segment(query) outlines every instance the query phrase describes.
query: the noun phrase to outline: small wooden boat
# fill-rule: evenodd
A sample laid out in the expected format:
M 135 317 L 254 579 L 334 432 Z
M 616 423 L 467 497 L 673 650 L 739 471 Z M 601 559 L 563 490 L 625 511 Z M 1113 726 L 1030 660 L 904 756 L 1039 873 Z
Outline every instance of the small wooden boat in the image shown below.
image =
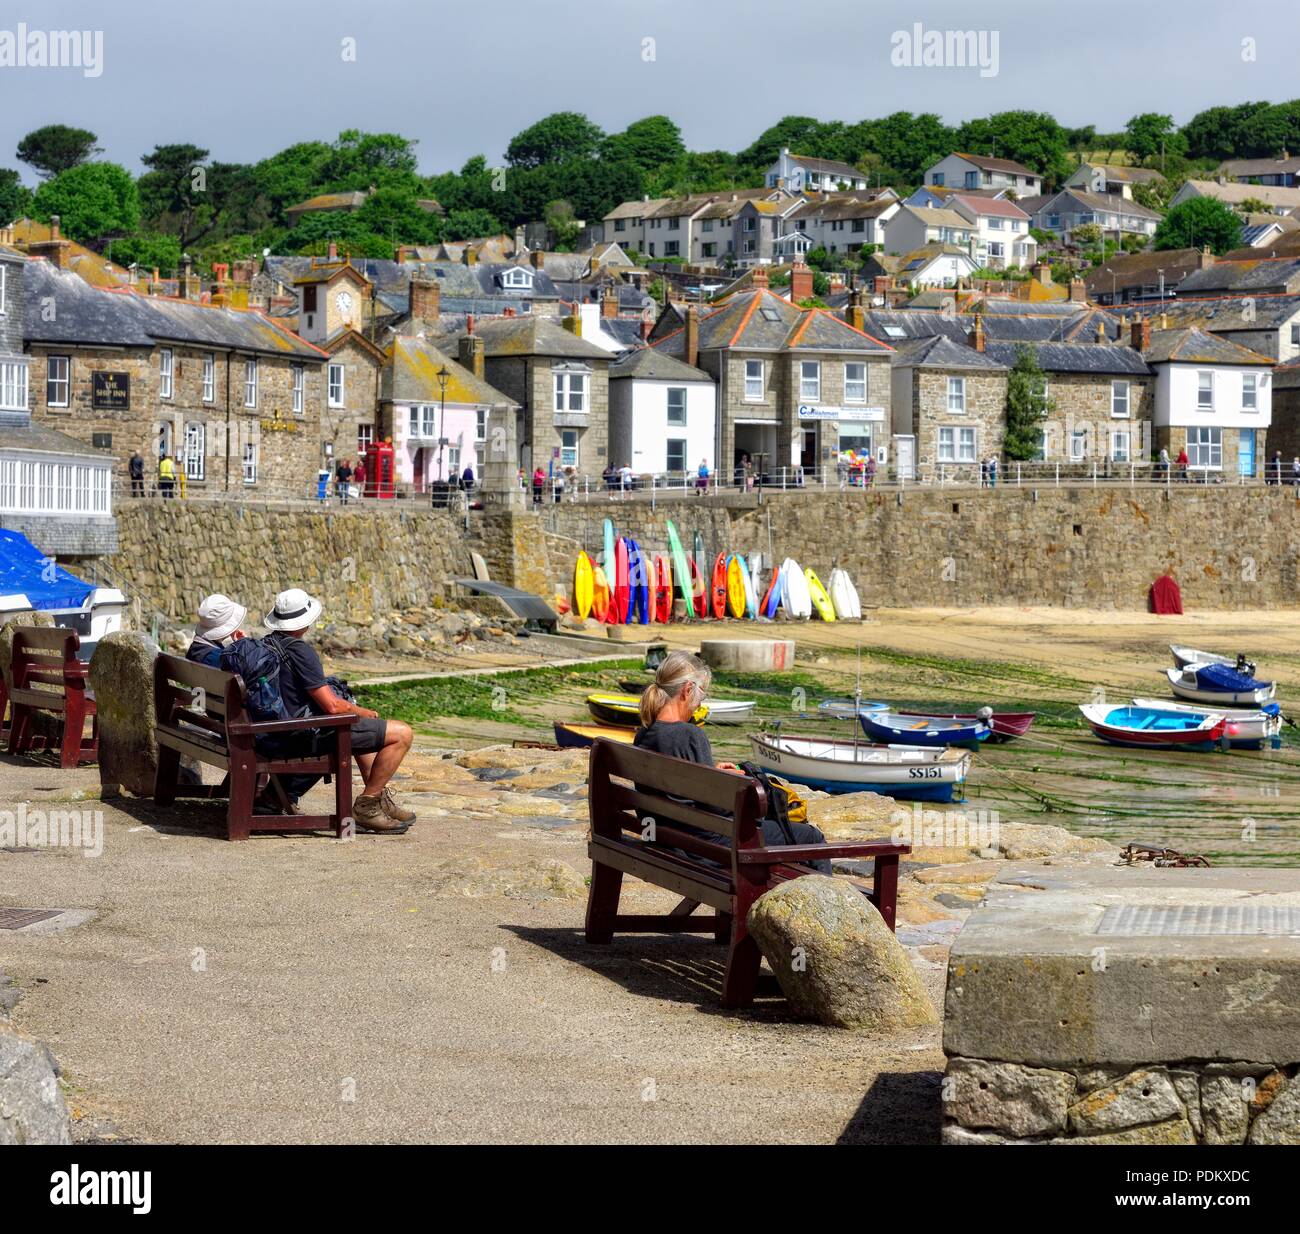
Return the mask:
M 814 570 L 809 567 L 804 570 L 804 575 L 812 606 L 823 621 L 830 622 L 836 620 L 835 610 L 832 601 Z
M 854 720 L 862 711 L 887 711 L 890 706 L 887 702 L 847 699 L 829 699 L 818 704 L 817 709 L 819 714 L 828 719 L 845 720 Z
M 983 721 L 989 724 L 993 733 L 986 739 L 993 744 L 1002 744 L 1024 735 L 1032 725 L 1036 712 L 1016 713 L 983 712 L 979 713 L 958 713 L 920 710 L 907 713 L 911 715 L 941 718 L 963 721 Z
M 899 799 L 931 801 L 952 801 L 954 790 L 963 783 L 970 769 L 971 754 L 967 751 L 867 744 L 821 738 L 762 733 L 749 735 L 755 763 L 792 781 L 829 792 L 871 791 Z
M 640 693 L 594 693 L 586 697 L 587 708 L 594 718 L 602 724 L 635 728 L 641 724 L 639 711 Z M 708 707 L 701 704 L 692 717 L 692 723 L 702 724 L 708 714 Z
M 729 560 L 726 552 L 720 552 L 715 560 L 711 582 L 711 613 L 714 618 L 720 620 L 726 617 L 729 591 Z
M 1212 749 L 1224 735 L 1226 721 L 1222 714 L 1208 711 L 1188 712 L 1130 706 L 1112 706 L 1108 704 L 1089 704 L 1078 707 L 1086 722 L 1096 736 L 1109 743 L 1124 746 L 1148 748 Z
M 870 740 L 887 744 L 932 747 L 954 746 L 958 745 L 975 746 L 992 735 L 992 728 L 989 722 L 973 717 L 966 719 L 936 717 L 882 710 L 859 711 L 858 719 L 865 734 Z
M 631 743 L 635 733 L 634 728 L 596 725 L 570 724 L 556 721 L 553 726 L 556 743 L 560 748 L 589 748 L 596 739 L 604 739 L 624 743 Z
M 1175 663 L 1180 669 L 1196 664 L 1209 664 L 1214 663 L 1234 666 L 1237 662 L 1237 656 L 1232 658 L 1179 645 L 1170 644 L 1169 648 Z
M 1276 745 L 1280 743 L 1282 720 L 1280 704 L 1270 701 L 1257 709 L 1233 709 L 1216 706 L 1211 709 L 1223 715 L 1226 722 L 1224 738 L 1232 747 L 1261 749 L 1267 743 Z M 1202 705 L 1147 698 L 1133 698 L 1133 707 L 1177 712 L 1187 714 L 1205 714 L 1212 708 Z
M 837 618 L 841 620 L 861 620 L 861 607 L 858 593 L 847 572 L 839 567 L 832 569 L 828 590 Z
M 583 550 L 578 556 L 575 565 L 573 591 L 574 595 L 573 610 L 580 619 L 585 620 L 591 612 L 594 595 L 594 566 L 588 554 Z
M 1217 706 L 1253 707 L 1269 701 L 1275 695 L 1276 683 L 1263 682 L 1223 664 L 1194 664 L 1182 669 L 1169 669 L 1165 671 L 1174 694 L 1180 699 Z

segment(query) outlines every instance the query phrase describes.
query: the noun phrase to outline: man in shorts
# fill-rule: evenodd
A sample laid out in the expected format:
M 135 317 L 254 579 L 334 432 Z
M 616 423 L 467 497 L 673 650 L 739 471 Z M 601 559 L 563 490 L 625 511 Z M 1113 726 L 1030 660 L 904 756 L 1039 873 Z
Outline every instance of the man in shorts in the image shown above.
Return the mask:
M 353 817 L 360 830 L 383 833 L 400 833 L 407 830 L 417 815 L 398 804 L 387 785 L 412 746 L 412 732 L 408 724 L 382 719 L 374 712 L 338 697 L 327 682 L 319 656 L 304 636 L 322 614 L 322 604 L 302 590 L 295 588 L 278 593 L 274 608 L 263 621 L 271 633 L 266 640 L 275 644 L 283 662 L 280 677 L 281 694 L 289 714 L 300 714 L 305 710 L 318 715 L 349 713 L 362 717 L 351 729 L 352 751 L 364 780 L 364 790 L 353 802 Z

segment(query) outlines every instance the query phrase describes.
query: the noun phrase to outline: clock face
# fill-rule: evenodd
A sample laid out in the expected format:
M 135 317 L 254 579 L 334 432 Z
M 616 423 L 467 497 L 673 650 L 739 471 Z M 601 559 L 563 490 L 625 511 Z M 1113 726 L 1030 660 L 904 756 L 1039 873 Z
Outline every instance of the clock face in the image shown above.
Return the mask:
M 336 298 L 336 307 L 341 314 L 348 314 L 351 309 L 353 301 L 352 296 L 348 291 L 340 291 Z

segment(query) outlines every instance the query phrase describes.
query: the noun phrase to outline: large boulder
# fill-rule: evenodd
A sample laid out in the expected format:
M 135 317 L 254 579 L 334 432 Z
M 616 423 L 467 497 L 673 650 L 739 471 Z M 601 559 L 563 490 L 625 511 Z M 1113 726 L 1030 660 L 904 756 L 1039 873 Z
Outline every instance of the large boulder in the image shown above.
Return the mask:
M 99 720 L 99 766 L 102 796 L 118 796 L 123 787 L 135 796 L 152 797 L 157 766 L 157 748 L 154 736 L 155 715 L 152 673 L 159 648 L 146 634 L 113 631 L 100 639 L 89 665 L 89 683 L 96 696 Z
M 936 1024 L 937 1014 L 910 959 L 875 907 L 850 881 L 822 875 L 809 875 L 786 882 L 763 895 L 750 909 L 747 925 L 797 1013 L 830 1025 L 879 1032 Z
M 70 1124 L 67 1108 L 58 1084 L 56 1064 L 44 1045 L 19 1036 L 0 1023 L 0 1145 L 66 1145 L 71 1143 Z

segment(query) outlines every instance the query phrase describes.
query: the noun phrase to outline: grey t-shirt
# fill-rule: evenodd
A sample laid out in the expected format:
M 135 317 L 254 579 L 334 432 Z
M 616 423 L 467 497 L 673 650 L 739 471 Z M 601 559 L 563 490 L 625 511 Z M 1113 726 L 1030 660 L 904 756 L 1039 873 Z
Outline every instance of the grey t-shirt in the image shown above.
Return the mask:
M 709 741 L 699 726 L 685 722 L 673 722 L 657 721 L 648 728 L 639 728 L 635 735 L 633 745 L 648 751 L 713 767 L 714 761 Z

